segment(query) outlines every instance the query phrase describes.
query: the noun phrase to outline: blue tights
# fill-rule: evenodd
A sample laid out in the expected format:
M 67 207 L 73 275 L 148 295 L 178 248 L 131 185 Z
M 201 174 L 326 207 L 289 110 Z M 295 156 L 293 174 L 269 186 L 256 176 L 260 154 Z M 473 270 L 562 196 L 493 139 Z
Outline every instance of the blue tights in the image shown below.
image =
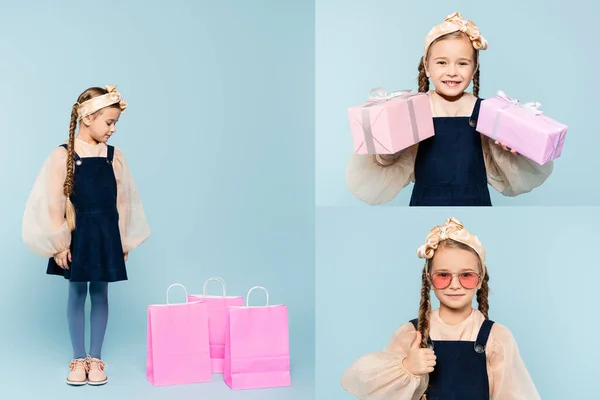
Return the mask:
M 69 289 L 67 311 L 67 317 L 72 345 L 74 354 L 74 358 L 86 358 L 84 332 L 85 321 L 84 316 L 85 305 L 88 289 L 88 282 L 69 282 Z M 89 290 L 91 302 L 90 325 L 91 329 L 90 348 L 89 356 L 100 359 L 103 342 L 107 325 L 108 315 L 108 283 L 104 282 L 90 282 L 89 286 Z

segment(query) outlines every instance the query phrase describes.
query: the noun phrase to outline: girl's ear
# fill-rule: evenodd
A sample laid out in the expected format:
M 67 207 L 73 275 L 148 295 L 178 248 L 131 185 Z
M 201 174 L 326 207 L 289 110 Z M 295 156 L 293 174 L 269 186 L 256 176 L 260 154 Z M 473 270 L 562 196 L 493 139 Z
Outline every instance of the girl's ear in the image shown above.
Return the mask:
M 430 290 L 433 290 L 433 286 L 431 280 L 431 262 L 430 264 L 431 259 L 428 259 L 425 265 L 425 273 L 426 277 L 425 278 L 429 284 L 430 286 Z
M 477 286 L 476 290 L 479 291 L 481 288 L 482 287 L 485 276 L 485 266 L 484 268 L 480 268 L 480 280 L 478 285 Z
M 85 126 L 89 127 L 91 124 L 92 120 L 90 116 L 89 115 L 82 118 L 81 121 Z
M 426 62 L 425 59 L 423 63 L 426 74 L 426 75 L 429 79 L 431 76 L 430 72 L 428 70 L 428 65 L 427 60 Z

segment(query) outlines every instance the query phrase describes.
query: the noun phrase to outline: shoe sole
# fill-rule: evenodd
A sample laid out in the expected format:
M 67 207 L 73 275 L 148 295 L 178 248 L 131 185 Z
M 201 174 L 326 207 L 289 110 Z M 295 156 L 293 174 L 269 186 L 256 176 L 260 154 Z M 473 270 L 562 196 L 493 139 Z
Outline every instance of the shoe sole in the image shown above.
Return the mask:
M 66 383 L 71 386 L 82 386 L 88 384 L 88 382 L 87 381 L 77 382 L 66 380 Z
M 107 378 L 106 380 L 98 382 L 92 382 L 88 381 L 87 384 L 93 386 L 99 386 L 103 385 L 107 383 Z

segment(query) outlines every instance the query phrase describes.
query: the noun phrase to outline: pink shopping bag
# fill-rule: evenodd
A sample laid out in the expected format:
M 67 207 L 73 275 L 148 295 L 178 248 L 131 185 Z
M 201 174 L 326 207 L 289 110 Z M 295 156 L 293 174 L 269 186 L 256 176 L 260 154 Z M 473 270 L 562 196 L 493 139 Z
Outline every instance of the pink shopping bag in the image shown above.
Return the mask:
M 211 369 L 213 373 L 223 373 L 223 368 L 225 349 L 225 342 L 228 312 L 228 306 L 244 306 L 244 301 L 242 296 L 226 296 L 226 285 L 224 280 L 218 277 L 209 278 L 204 284 L 202 295 L 188 295 L 188 301 L 201 301 L 208 305 L 209 342 L 210 346 Z M 207 295 L 207 286 L 210 281 L 220 282 L 222 287 L 222 296 L 213 296 Z
M 206 382 L 212 380 L 210 362 L 208 320 L 208 305 L 199 301 L 174 304 L 169 304 L 169 290 L 176 285 L 186 289 L 182 284 L 173 284 L 167 289 L 166 304 L 148 305 L 147 340 L 147 354 L 146 377 L 154 386 L 176 385 Z M 185 294 L 187 300 L 187 290 Z
M 224 381 L 232 390 L 282 387 L 291 385 L 289 339 L 288 310 L 285 305 L 269 305 L 268 293 L 265 288 L 257 286 L 250 289 L 248 293 L 245 306 L 229 307 L 229 315 L 226 333 L 224 372 Z M 251 292 L 256 289 L 263 289 L 267 295 L 267 306 L 251 307 L 247 305 Z

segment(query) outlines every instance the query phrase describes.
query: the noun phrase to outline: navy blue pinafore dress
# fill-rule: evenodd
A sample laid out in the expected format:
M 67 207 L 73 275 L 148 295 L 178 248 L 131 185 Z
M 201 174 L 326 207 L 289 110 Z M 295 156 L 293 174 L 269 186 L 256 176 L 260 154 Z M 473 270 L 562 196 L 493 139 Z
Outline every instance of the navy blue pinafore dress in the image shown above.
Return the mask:
M 91 157 L 81 158 L 75 153 L 74 189 L 70 199 L 75 207 L 76 227 L 72 234 L 70 250 L 73 261 L 69 263 L 70 269 L 61 269 L 51 257 L 48 261 L 47 274 L 64 276 L 64 278 L 74 282 L 113 282 L 127 280 L 127 275 L 118 222 L 119 218 L 117 207 L 117 184 L 112 164 L 114 153 L 114 147 L 109 145 L 107 151 L 107 157 Z M 66 149 L 67 145 L 61 145 Z
M 471 117 L 433 117 L 435 135 L 419 143 L 414 169 L 415 181 L 409 206 L 492 206 L 488 186 L 487 175 L 482 147 L 481 137 L 475 128 L 478 118 L 481 99 L 477 98 Z
M 429 386 L 425 394 L 427 400 L 489 400 L 489 385 L 486 356 L 486 348 L 489 336 L 494 322 L 490 320 L 485 320 L 481 327 L 475 342 L 469 341 L 433 341 L 429 339 L 429 346 L 434 350 L 436 357 L 436 365 L 433 372 L 429 374 Z M 417 318 L 410 321 L 417 329 Z

